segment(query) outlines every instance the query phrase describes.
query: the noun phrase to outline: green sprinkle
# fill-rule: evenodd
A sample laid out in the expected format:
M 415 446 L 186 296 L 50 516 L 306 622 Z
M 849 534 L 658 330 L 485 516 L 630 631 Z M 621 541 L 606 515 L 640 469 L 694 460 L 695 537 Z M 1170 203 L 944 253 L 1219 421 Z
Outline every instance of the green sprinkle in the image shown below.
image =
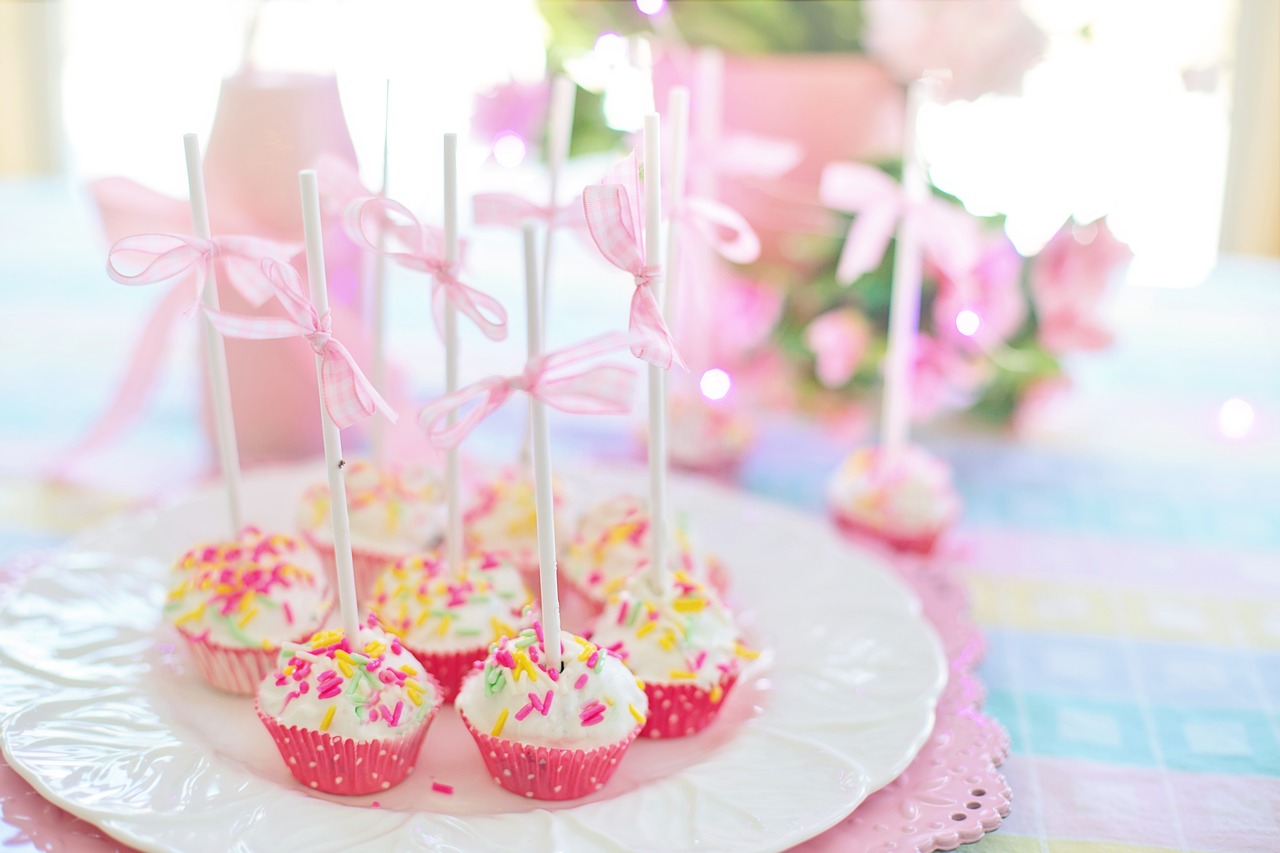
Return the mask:
M 482 635 L 483 632 L 479 629 L 460 629 L 454 632 L 456 635 L 465 637 L 478 636 Z
M 536 636 L 522 636 L 521 639 L 515 641 L 513 644 L 517 649 L 525 649 L 537 642 Z

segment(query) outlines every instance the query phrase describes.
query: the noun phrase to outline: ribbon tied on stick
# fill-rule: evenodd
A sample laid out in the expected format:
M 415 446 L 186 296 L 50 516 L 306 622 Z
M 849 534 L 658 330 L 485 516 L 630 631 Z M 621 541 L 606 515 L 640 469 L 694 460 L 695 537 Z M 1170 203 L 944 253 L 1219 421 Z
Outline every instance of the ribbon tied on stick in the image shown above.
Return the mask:
M 611 183 L 591 185 L 583 190 L 583 205 L 588 229 L 598 249 L 611 264 L 631 274 L 636 282 L 630 306 L 629 330 L 631 337 L 631 352 L 635 357 L 667 370 L 674 364 L 687 371 L 686 366 L 677 351 L 654 292 L 654 285 L 661 280 L 662 270 L 660 265 L 647 265 L 644 260 L 644 236 L 633 213 L 633 201 L 624 185 Z
M 627 366 L 607 364 L 581 368 L 582 363 L 606 354 L 626 348 L 632 343 L 629 336 L 616 332 L 602 335 L 531 359 L 520 374 L 506 377 L 496 376 L 486 378 L 433 401 L 421 410 L 417 421 L 432 445 L 443 450 L 454 449 L 482 421 L 502 406 L 514 392 L 523 392 L 562 412 L 578 414 L 625 414 L 630 410 L 635 388 L 636 372 Z M 451 415 L 461 415 L 453 424 L 448 423 Z
M 393 423 L 398 417 L 363 373 L 346 347 L 333 337 L 329 311 L 321 316 L 305 294 L 299 275 L 292 265 L 267 258 L 261 264 L 262 272 L 273 286 L 275 294 L 288 316 L 246 316 L 205 309 L 210 321 L 220 333 L 228 337 L 258 340 L 303 337 L 321 359 L 321 395 L 327 415 L 340 430 L 353 425 L 380 411 Z
M 383 254 L 402 267 L 430 274 L 432 278 L 432 309 L 438 333 L 443 337 L 444 304 L 446 299 L 476 325 L 485 336 L 497 342 L 507 337 L 507 313 L 498 300 L 461 282 L 456 276 L 456 265 L 445 262 L 444 235 L 440 229 L 423 224 L 403 205 L 391 199 L 373 197 L 355 200 L 347 207 L 344 217 L 344 229 L 355 244 L 366 251 Z M 378 231 L 383 231 L 402 245 L 403 251 L 380 249 L 378 243 Z
M 194 301 L 183 313 L 188 317 L 198 308 L 215 260 L 221 260 L 229 283 L 255 307 L 263 305 L 273 294 L 272 284 L 263 277 L 261 264 L 267 259 L 292 257 L 301 247 L 250 236 L 226 236 L 208 240 L 188 235 L 158 234 L 130 235 L 117 241 L 109 250 L 107 268 L 109 277 L 118 283 L 131 286 L 149 285 L 194 272 L 195 288 Z
M 828 207 L 854 214 L 837 267 L 837 281 L 848 284 L 879 266 L 900 220 L 911 217 L 918 226 L 921 250 L 934 264 L 954 275 L 960 275 L 972 268 L 978 257 L 980 238 L 974 219 L 958 207 L 931 195 L 921 201 L 913 201 L 898 182 L 877 168 L 859 163 L 830 163 L 823 172 L 819 192 L 822 202 Z
M 761 242 L 756 232 L 740 213 L 721 202 L 706 197 L 689 197 L 684 200 L 683 206 L 672 213 L 673 218 L 685 223 L 702 237 L 707 244 L 724 259 L 737 264 L 750 264 L 758 259 L 761 251 Z

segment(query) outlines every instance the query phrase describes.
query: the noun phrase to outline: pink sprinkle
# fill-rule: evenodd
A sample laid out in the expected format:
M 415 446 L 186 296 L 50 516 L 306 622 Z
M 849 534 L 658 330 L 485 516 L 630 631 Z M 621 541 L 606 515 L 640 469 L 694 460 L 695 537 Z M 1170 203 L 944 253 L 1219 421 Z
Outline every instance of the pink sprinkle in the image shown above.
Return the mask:
M 510 650 L 504 647 L 499 649 L 494 653 L 494 657 L 497 662 L 508 669 L 514 669 L 515 662 Z
M 599 659 L 599 654 L 598 650 L 592 652 L 588 659 L 586 663 L 588 668 L 594 669 Z
M 403 647 L 399 641 L 399 639 L 393 637 L 390 646 L 392 653 L 398 655 L 402 653 Z
M 378 801 L 374 801 L 370 804 L 371 808 L 380 808 L 380 802 Z
M 319 688 L 318 697 L 321 699 L 329 699 L 338 695 L 342 691 L 341 683 L 336 681 L 332 681 Z
M 588 676 L 585 672 L 579 676 L 574 685 L 575 689 L 581 690 L 586 684 L 588 680 Z
M 538 651 L 538 646 L 532 645 L 527 648 L 527 652 L 532 662 L 537 663 L 539 660 L 540 655 Z
M 282 706 L 282 711 L 286 708 L 291 700 L 300 696 L 302 694 L 297 691 L 292 691 L 286 695 L 286 698 Z
M 693 668 L 695 670 L 700 669 L 704 664 L 708 653 L 704 650 L 699 652 L 695 664 Z
M 282 675 L 276 678 L 276 686 L 285 686 L 288 681 L 288 677 Z
M 623 624 L 629 610 L 629 603 L 627 600 L 623 600 L 619 609 L 617 620 L 617 624 Z
M 544 669 L 544 671 L 550 679 L 554 682 L 558 682 L 559 676 L 559 672 L 557 668 L 552 667 Z
M 452 795 L 454 791 L 454 787 L 447 784 L 436 782 L 432 782 L 432 789 L 433 791 L 448 795 Z
M 518 721 L 523 721 L 532 712 L 533 708 L 532 703 L 528 703 L 515 714 L 515 719 Z
M 637 522 L 629 538 L 630 543 L 638 546 L 647 531 L 648 525 L 648 520 L 644 519 Z
M 485 553 L 480 567 L 481 570 L 489 570 L 495 568 L 500 565 L 500 561 L 491 553 Z
M 398 701 L 390 717 L 390 725 L 394 727 L 398 726 L 404 705 L 403 701 Z
M 587 583 L 590 585 L 596 585 L 602 582 L 604 578 L 602 573 L 598 570 L 594 570 L 587 576 Z
M 541 712 L 544 717 L 548 715 L 554 696 L 554 689 L 548 689 L 543 701 L 543 705 Z
M 368 720 L 370 722 L 376 722 L 379 718 L 379 710 L 376 706 L 370 709 Z
M 540 621 L 535 620 L 533 624 L 533 628 L 538 641 L 541 644 L 545 644 L 545 640 L 542 627 Z
M 301 694 L 305 694 L 309 692 L 310 687 L 308 681 L 302 681 L 299 686 L 299 691 Z
M 384 669 L 379 673 L 378 677 L 381 682 L 389 685 L 397 682 L 393 671 Z
M 537 710 L 545 716 L 545 712 L 543 709 L 543 705 L 542 700 L 538 697 L 536 693 L 531 692 L 527 694 L 530 704 Z

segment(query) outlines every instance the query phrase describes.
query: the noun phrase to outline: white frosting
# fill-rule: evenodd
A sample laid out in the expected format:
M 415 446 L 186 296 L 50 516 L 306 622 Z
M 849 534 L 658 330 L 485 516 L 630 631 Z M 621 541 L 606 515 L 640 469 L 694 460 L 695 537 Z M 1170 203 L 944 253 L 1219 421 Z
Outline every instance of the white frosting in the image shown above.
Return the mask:
M 485 668 L 466 677 L 456 702 L 459 712 L 479 731 L 506 740 L 537 746 L 576 749 L 590 749 L 624 740 L 642 723 L 648 711 L 647 697 L 633 674 L 619 659 L 578 636 L 562 631 L 564 669 L 554 680 L 549 673 L 533 628 L 515 638 L 494 645 L 485 661 Z M 530 693 L 543 705 L 550 698 L 545 714 L 533 704 Z
M 295 538 L 279 535 L 268 536 L 248 527 L 237 540 L 200 546 L 190 550 L 175 563 L 174 582 L 165 603 L 165 614 L 186 633 L 223 646 L 273 649 L 311 635 L 322 623 L 334 604 L 316 557 Z
M 514 562 L 520 567 L 536 569 L 538 562 L 535 494 L 532 482 L 516 468 L 508 468 L 494 478 L 479 484 L 475 500 L 464 516 L 467 540 L 470 548 L 496 554 Z M 557 542 L 564 543 L 569 534 L 569 514 L 565 488 L 558 479 L 553 484 L 554 520 Z
M 368 462 L 356 461 L 343 466 L 353 548 L 393 555 L 424 551 L 436 545 L 443 536 L 448 521 L 443 485 L 437 472 L 430 467 L 417 465 L 379 470 Z M 331 545 L 333 540 L 328 485 L 316 484 L 303 494 L 299 519 L 300 527 L 322 545 Z
M 434 687 L 421 677 L 422 667 L 394 638 L 376 629 L 360 628 L 358 651 L 337 646 L 346 642 L 340 630 L 321 631 L 304 644 L 287 644 L 281 651 L 278 670 L 262 682 L 258 695 L 261 710 L 284 725 L 323 731 L 335 736 L 362 741 L 407 737 L 439 701 Z
M 827 497 L 832 510 L 838 515 L 871 528 L 898 535 L 933 534 L 953 523 L 959 514 L 960 502 L 954 490 L 947 465 L 916 446 L 906 446 L 891 457 L 878 447 L 863 447 L 849 456 L 828 484 Z
M 384 629 L 399 636 L 413 649 L 427 651 L 461 651 L 487 647 L 501 637 L 515 634 L 521 610 L 531 599 L 518 571 L 511 564 L 490 556 L 472 556 L 458 573 L 449 571 L 445 563 L 433 557 L 420 555 L 403 558 L 385 569 L 377 578 L 370 610 Z
M 634 496 L 620 495 L 609 499 L 595 506 L 582 517 L 577 533 L 566 549 L 559 568 L 572 583 L 594 601 L 601 603 L 621 590 L 627 579 L 649 564 L 649 520 L 646 501 Z M 696 560 L 688 538 L 682 529 L 674 530 L 675 547 L 671 549 L 671 568 L 702 576 L 707 569 Z
M 711 589 L 683 573 L 669 573 L 669 584 L 657 595 L 651 590 L 647 576 L 633 578 L 620 593 L 611 598 L 596 623 L 590 639 L 602 647 L 618 651 L 637 677 L 647 683 L 693 684 L 709 690 L 726 676 L 736 674 L 743 659 L 755 656 L 741 647 L 739 632 L 730 613 Z

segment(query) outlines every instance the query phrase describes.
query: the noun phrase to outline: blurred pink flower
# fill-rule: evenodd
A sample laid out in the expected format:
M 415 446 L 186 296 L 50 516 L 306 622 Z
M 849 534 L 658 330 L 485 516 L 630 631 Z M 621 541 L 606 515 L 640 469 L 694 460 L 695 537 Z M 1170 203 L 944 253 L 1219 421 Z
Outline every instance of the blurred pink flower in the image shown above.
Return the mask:
M 829 311 L 814 319 L 806 328 L 805 339 L 816 360 L 815 371 L 818 379 L 822 385 L 830 389 L 840 388 L 853 376 L 862 360 L 871 338 L 871 330 L 868 322 L 862 314 L 853 308 L 845 307 Z
M 961 409 L 971 404 L 984 378 L 984 367 L 982 363 L 922 332 L 917 338 L 912 377 L 912 415 L 915 420 L 926 420 L 943 411 Z
M 1069 222 L 1053 237 L 1032 263 L 1030 287 L 1039 322 L 1039 337 L 1046 349 L 1055 352 L 1098 349 L 1107 346 L 1111 339 L 1110 332 L 1102 325 L 1098 312 L 1102 296 L 1115 269 L 1129 260 L 1132 254 L 1128 247 L 1116 239 L 1102 219 L 1084 226 Z
M 864 39 L 868 52 L 901 82 L 911 82 L 932 69 L 948 69 L 952 79 L 945 91 L 950 98 L 971 100 L 990 92 L 1018 94 L 1024 73 L 1039 60 L 1046 44 L 1046 36 L 1023 11 L 1018 0 L 866 0 L 863 4 L 866 27 Z
M 1004 233 L 1000 232 L 989 239 L 974 265 L 958 277 L 937 269 L 938 293 L 933 305 L 933 317 L 937 337 L 960 345 L 989 350 L 1005 342 L 1019 329 L 1027 315 L 1027 306 L 1020 287 L 1022 259 Z M 967 311 L 972 314 L 960 319 L 960 314 Z
M 471 127 L 475 138 L 490 144 L 505 132 L 521 137 L 530 150 L 539 146 L 541 130 L 549 104 L 550 92 L 547 82 L 527 84 L 511 81 L 496 87 L 488 93 L 476 96 Z
M 714 361 L 732 364 L 742 359 L 743 355 L 766 342 L 778 320 L 782 304 L 782 295 L 777 289 L 750 279 L 728 273 L 721 272 L 718 264 L 719 284 L 713 291 L 715 297 Z

